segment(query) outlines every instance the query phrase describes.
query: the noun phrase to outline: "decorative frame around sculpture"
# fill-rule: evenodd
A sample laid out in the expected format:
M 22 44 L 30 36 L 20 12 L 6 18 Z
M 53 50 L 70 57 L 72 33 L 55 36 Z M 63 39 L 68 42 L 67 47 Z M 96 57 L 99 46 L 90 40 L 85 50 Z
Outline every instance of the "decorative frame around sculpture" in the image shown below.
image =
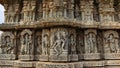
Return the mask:
M 97 40 L 97 31 L 94 29 L 89 29 L 85 31 L 84 36 L 85 52 L 84 57 L 85 60 L 97 60 L 101 58 L 100 55 L 100 53 L 98 53 L 98 49 Z
M 51 42 L 50 48 L 50 52 L 49 61 L 69 61 L 68 54 L 68 29 L 66 28 L 52 28 L 51 31 L 51 36 L 50 40 L 51 38 L 50 44 Z
M 35 60 L 39 60 L 40 58 L 41 53 L 42 55 L 42 31 L 40 30 L 41 31 L 37 31 L 35 35 L 35 40 L 34 38 L 35 42 L 35 48 L 36 48 L 34 52 L 35 52 Z
M 34 58 L 34 47 L 33 36 L 33 32 L 31 30 L 27 29 L 26 29 L 21 32 L 20 43 L 20 55 L 18 56 L 19 58 L 19 60 L 33 60 Z
M 16 55 L 15 50 L 16 49 L 15 46 L 16 48 L 15 41 L 15 37 L 12 32 L 3 32 L 1 38 L 1 43 L 2 43 L 0 47 L 0 53 L 1 51 L 0 55 L 0 59 L 3 60 L 12 60 L 16 59 L 16 57 L 15 53 Z
M 42 52 L 39 58 L 40 61 L 49 61 L 48 58 L 49 60 L 49 56 L 50 52 L 49 54 L 50 50 L 50 41 L 49 43 L 50 37 L 50 30 L 48 29 L 43 29 L 42 32 Z
M 103 41 L 104 39 L 103 45 L 104 43 L 103 47 L 104 45 L 104 58 L 107 59 L 120 59 L 119 55 L 120 56 L 119 52 L 120 54 L 119 43 L 119 36 L 117 31 L 110 30 L 105 32 L 104 33 L 104 37 Z
M 70 61 L 78 61 L 77 46 L 76 41 L 76 30 L 71 28 L 70 30 L 69 28 L 69 38 L 68 36 L 69 40 L 68 38 L 69 42 L 69 48 L 68 46 L 69 51 L 69 55 Z

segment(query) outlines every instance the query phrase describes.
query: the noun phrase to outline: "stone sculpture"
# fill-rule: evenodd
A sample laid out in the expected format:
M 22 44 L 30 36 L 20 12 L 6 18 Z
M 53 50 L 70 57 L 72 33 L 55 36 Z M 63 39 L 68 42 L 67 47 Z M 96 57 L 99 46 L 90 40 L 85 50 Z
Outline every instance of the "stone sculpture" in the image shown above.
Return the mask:
M 85 49 L 86 53 L 97 53 L 97 48 L 96 39 L 96 35 L 94 31 L 90 32 L 89 31 L 87 32 L 86 30 L 85 43 Z
M 57 55 L 63 54 L 62 53 L 63 49 L 64 50 L 65 41 L 62 37 L 61 39 L 62 35 L 62 34 L 58 32 L 56 35 L 56 39 L 52 47 L 50 48 L 53 48 L 55 50 L 56 54 Z
M 105 40 L 105 47 L 106 51 L 105 49 L 106 53 L 119 53 L 120 48 L 119 50 L 118 39 L 118 34 L 116 32 L 110 31 L 112 32 L 109 31 L 105 33 L 105 37 L 106 35 Z

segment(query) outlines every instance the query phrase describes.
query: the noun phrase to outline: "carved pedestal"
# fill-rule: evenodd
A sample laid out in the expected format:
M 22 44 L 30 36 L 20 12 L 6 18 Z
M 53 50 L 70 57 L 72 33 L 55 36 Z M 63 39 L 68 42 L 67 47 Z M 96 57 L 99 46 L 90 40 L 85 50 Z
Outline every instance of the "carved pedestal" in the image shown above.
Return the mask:
M 70 62 L 71 61 L 78 61 L 79 59 L 78 60 L 79 56 L 76 54 L 71 54 L 73 55 L 69 55 Z
M 49 56 L 47 55 L 40 55 L 39 58 L 40 61 L 48 61 L 49 60 Z
M 100 53 L 90 53 L 92 54 L 87 53 L 89 54 L 84 54 L 84 60 L 97 60 L 101 59 Z
M 34 60 L 34 55 L 19 55 L 19 60 Z
M 15 60 L 16 58 L 17 57 L 13 54 L 0 54 L 0 60 Z
M 49 57 L 49 61 L 60 61 L 58 62 L 64 61 L 62 62 L 67 61 L 69 61 L 69 57 L 68 54 L 67 56 L 68 52 L 69 51 L 63 50 L 63 54 L 57 55 L 55 55 L 55 51 L 54 53 L 53 49 L 50 50 L 51 55 Z
M 104 56 L 105 59 L 120 59 L 120 54 L 118 53 L 105 53 Z

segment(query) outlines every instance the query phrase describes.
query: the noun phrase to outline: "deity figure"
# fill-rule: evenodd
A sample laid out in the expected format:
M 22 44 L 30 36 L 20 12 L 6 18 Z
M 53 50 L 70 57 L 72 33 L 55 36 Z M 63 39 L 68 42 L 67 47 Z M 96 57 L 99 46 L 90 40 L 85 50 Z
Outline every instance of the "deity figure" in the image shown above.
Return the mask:
M 86 46 L 86 50 L 84 50 L 88 53 L 96 53 L 97 52 L 96 41 L 96 35 L 93 33 L 89 33 L 86 37 L 86 41 L 87 45 Z
M 74 38 L 74 36 L 72 34 L 70 37 L 70 42 L 71 54 L 76 54 L 76 44 Z
M 13 54 L 14 52 L 14 44 L 13 40 L 12 35 L 10 37 L 9 33 L 3 33 L 2 37 L 1 40 L 2 38 L 2 43 L 0 47 L 1 48 L 1 52 L 4 54 Z M 9 35 L 4 35 L 7 34 Z
M 48 50 L 49 44 L 48 35 L 45 34 L 43 37 L 43 41 L 42 50 L 42 54 L 44 55 L 48 55 Z
M 111 53 L 118 53 L 119 52 L 118 39 L 115 38 L 113 34 L 109 34 L 109 35 L 106 39 L 106 44 L 107 44 L 109 48 Z M 107 49 L 107 48 L 106 47 L 106 49 Z
M 41 44 L 42 46 L 42 41 L 41 36 L 38 36 L 37 41 L 37 52 L 38 54 L 42 54 L 42 49 Z
M 11 54 L 12 52 L 12 45 L 10 37 L 8 37 L 7 36 L 6 41 L 7 53 L 7 54 Z
M 32 40 L 31 36 L 30 36 L 27 34 L 25 34 L 23 39 L 21 41 L 21 53 L 24 54 L 31 54 L 31 50 L 32 46 L 31 48 L 32 44 Z
M 56 39 L 52 47 L 53 50 L 54 48 L 54 52 L 55 51 L 57 56 L 61 54 L 62 54 L 62 52 L 64 49 L 65 44 L 65 40 L 62 38 L 61 37 L 61 33 L 58 32 L 56 36 Z

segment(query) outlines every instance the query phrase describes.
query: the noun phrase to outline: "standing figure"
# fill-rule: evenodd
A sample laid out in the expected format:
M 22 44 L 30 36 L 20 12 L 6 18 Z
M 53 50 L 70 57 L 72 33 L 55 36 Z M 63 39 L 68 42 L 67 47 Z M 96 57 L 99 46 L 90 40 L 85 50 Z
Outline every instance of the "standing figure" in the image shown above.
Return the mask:
M 74 38 L 74 36 L 72 34 L 70 37 L 70 44 L 71 50 L 71 54 L 76 54 L 76 44 Z
M 86 38 L 87 42 L 87 43 L 86 47 L 87 45 L 86 51 L 89 53 L 96 53 L 97 52 L 96 43 L 96 36 L 95 38 L 96 35 L 92 33 L 89 33 L 87 36 L 87 40 Z
M 43 38 L 44 36 L 43 40 L 42 51 L 43 56 L 44 55 L 48 55 L 48 50 L 49 44 L 48 35 L 44 35 Z
M 61 38 L 61 34 L 58 32 L 56 36 L 57 39 L 55 41 L 52 47 L 56 53 L 57 56 L 61 54 L 62 54 L 62 52 L 64 49 L 65 42 L 64 39 Z
M 106 43 L 107 43 L 111 53 L 118 53 L 119 49 L 118 43 L 117 42 L 117 38 L 116 40 L 113 34 L 109 34 L 108 38 L 106 39 Z

